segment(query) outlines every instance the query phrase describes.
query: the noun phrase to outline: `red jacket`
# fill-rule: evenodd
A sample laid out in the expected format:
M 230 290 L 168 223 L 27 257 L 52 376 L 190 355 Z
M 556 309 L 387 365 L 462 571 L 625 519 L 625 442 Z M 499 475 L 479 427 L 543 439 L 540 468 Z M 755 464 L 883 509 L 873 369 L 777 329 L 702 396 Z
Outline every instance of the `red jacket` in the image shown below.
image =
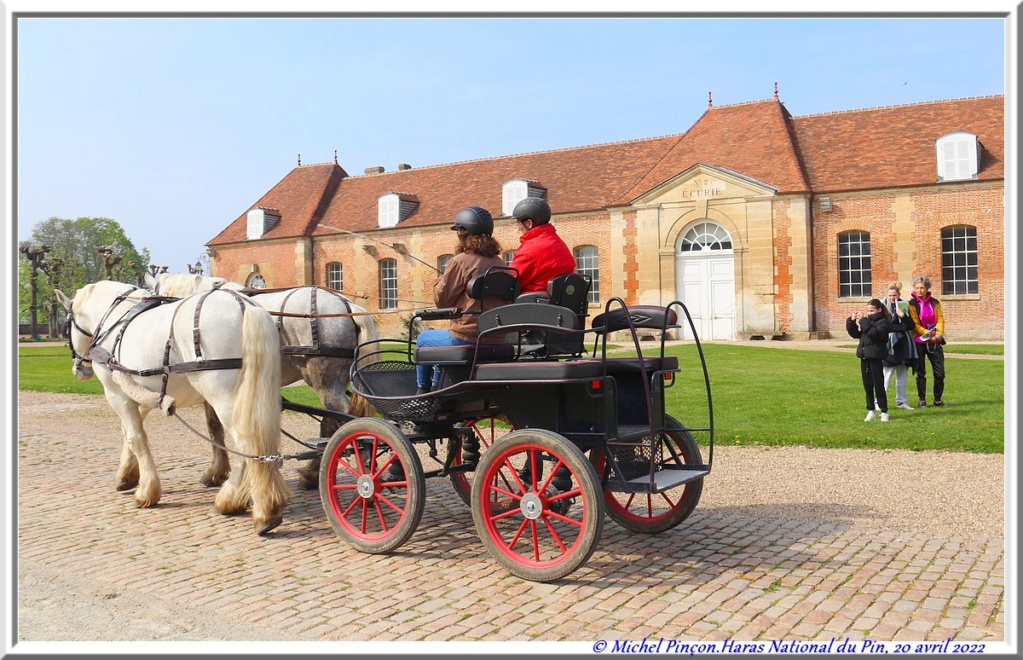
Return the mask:
M 509 265 L 519 271 L 520 292 L 546 291 L 548 281 L 563 274 L 574 272 L 576 265 L 574 257 L 564 241 L 558 236 L 554 226 L 546 224 L 534 227 L 520 236 L 520 247 L 515 253 Z

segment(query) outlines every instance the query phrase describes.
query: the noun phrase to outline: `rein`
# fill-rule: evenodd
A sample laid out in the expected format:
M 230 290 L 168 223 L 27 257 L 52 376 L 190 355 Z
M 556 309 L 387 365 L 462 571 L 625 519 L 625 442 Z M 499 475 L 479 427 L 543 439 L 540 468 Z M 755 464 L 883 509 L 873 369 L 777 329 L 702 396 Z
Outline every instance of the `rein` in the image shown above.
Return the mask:
M 249 454 L 232 449 L 215 442 L 197 430 L 186 421 L 175 411 L 172 413 L 187 429 L 200 438 L 206 441 L 216 448 L 241 457 L 253 459 L 263 463 L 275 463 L 291 458 L 304 458 L 304 456 L 298 455 L 284 455 L 280 454 L 270 455 L 255 455 Z

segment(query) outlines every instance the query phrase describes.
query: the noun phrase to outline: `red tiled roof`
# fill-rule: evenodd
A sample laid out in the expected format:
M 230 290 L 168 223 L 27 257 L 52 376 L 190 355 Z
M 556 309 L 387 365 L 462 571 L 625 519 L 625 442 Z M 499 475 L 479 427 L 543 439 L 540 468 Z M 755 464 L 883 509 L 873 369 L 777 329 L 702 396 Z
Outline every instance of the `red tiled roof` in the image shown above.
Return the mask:
M 500 216 L 503 184 L 515 177 L 541 183 L 547 190 L 547 198 L 556 214 L 587 212 L 625 204 L 699 162 L 720 167 L 773 186 L 783 193 L 859 190 L 928 184 L 936 182 L 935 139 L 956 129 L 976 133 L 983 147 L 980 180 L 1004 179 L 1003 96 L 996 96 L 798 117 L 792 117 L 777 99 L 710 108 L 684 134 L 484 159 L 351 177 L 335 163 L 297 167 L 253 205 L 280 209 L 281 220 L 265 234 L 265 239 L 337 233 L 331 228 L 360 232 L 377 228 L 377 198 L 391 191 L 420 203 L 399 227 L 448 224 L 462 207 L 477 204 Z M 214 245 L 246 240 L 246 213 L 242 214 L 208 244 Z
M 299 236 L 309 233 L 328 205 L 337 188 L 338 183 L 347 175 L 337 163 L 325 163 L 297 167 L 249 208 L 261 207 L 277 209 L 280 213 L 280 221 L 264 234 L 265 239 Z M 212 240 L 208 244 L 213 245 L 247 240 L 247 210 Z
M 812 189 L 817 192 L 892 188 L 933 184 L 937 181 L 935 142 L 941 136 L 959 130 L 976 134 L 983 148 L 978 180 L 1004 180 L 1004 96 L 985 97 L 934 102 L 797 117 L 793 119 L 797 143 L 802 155 Z
M 665 155 L 657 165 L 624 196 L 616 201 L 624 204 L 699 162 L 733 171 L 777 188 L 782 193 L 807 191 L 809 187 L 802 172 L 791 138 L 785 109 L 778 101 L 768 100 L 708 109 Z
M 667 140 L 663 138 L 509 156 L 349 178 L 343 180 L 323 220 L 323 224 L 353 231 L 363 231 L 377 227 L 377 198 L 390 191 L 414 191 L 420 205 L 400 226 L 421 226 L 450 223 L 460 209 L 470 205 L 481 205 L 499 217 L 502 206 L 502 185 L 511 179 L 520 178 L 542 182 L 548 192 L 546 197 L 556 213 L 571 213 L 603 208 L 642 175 L 664 151 Z M 332 230 L 320 227 L 315 234 L 330 234 Z

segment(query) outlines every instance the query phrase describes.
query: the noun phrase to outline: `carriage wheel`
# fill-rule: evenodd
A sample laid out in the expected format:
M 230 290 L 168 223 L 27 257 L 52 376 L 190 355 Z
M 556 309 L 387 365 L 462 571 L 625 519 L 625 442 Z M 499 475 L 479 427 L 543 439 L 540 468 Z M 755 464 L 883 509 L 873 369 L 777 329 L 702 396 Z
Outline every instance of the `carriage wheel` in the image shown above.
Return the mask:
M 481 458 L 472 487 L 472 509 L 475 526 L 483 543 L 500 564 L 514 575 L 528 580 L 544 582 L 564 577 L 584 564 L 597 546 L 603 528 L 604 508 L 598 477 L 580 449 L 559 434 L 539 429 L 526 429 L 512 432 L 497 440 Z
M 479 445 L 478 452 L 480 456 L 490 448 L 498 438 L 513 430 L 511 423 L 503 416 L 487 416 L 463 422 L 459 426 L 472 429 Z M 474 472 L 457 472 L 451 474 L 450 478 L 455 491 L 467 505 L 471 505 L 471 495 Z M 463 451 L 457 451 L 452 466 L 462 465 L 466 459 Z M 477 456 L 476 461 L 478 466 L 479 457 Z
M 359 418 L 344 424 L 331 438 L 325 450 L 320 471 L 320 498 L 326 515 L 336 533 L 352 546 L 363 552 L 376 554 L 390 552 L 407 541 L 416 529 L 422 516 L 425 502 L 425 480 L 420 460 L 407 439 L 393 426 L 379 419 Z
M 652 534 L 669 530 L 683 522 L 694 510 L 702 494 L 703 479 L 701 478 L 658 493 L 619 493 L 604 491 L 605 504 L 609 517 L 624 528 L 635 532 Z M 703 464 L 697 442 L 686 428 L 671 416 L 665 416 L 667 431 L 658 436 L 660 464 L 656 469 L 662 469 L 666 465 L 678 465 L 671 448 L 682 463 L 688 465 Z M 598 474 L 603 475 L 608 468 L 603 448 L 591 450 L 591 460 Z M 649 435 L 638 442 L 649 444 Z

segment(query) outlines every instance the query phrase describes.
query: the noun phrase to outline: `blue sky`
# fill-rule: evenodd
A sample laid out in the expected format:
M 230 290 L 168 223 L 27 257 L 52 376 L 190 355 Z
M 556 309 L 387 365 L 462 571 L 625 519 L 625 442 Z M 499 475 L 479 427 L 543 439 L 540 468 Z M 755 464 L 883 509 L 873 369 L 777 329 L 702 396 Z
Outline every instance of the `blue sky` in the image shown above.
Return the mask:
M 350 175 L 361 175 L 366 167 L 381 165 L 391 172 L 400 162 L 420 166 L 685 132 L 706 109 L 708 91 L 717 106 L 771 98 L 777 80 L 780 98 L 794 115 L 1005 93 L 1005 20 L 997 18 L 723 18 L 509 19 L 427 18 L 44 18 L 17 20 L 16 152 L 18 240 L 27 239 L 36 224 L 50 217 L 102 216 L 117 220 L 138 248 L 149 247 L 154 262 L 182 273 L 211 239 L 295 167 L 299 153 L 304 164 L 331 161 L 334 156 Z

